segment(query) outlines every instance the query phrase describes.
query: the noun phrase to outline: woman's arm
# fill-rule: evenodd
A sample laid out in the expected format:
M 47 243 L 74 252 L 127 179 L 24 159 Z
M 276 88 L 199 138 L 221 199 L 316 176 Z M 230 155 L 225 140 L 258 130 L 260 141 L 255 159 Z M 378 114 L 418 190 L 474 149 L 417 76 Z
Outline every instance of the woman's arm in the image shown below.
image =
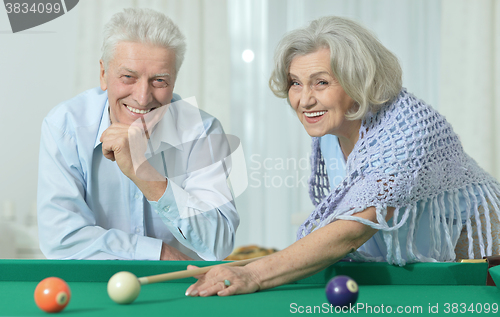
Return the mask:
M 356 250 L 378 231 L 357 221 L 345 220 L 337 220 L 311 233 L 285 249 L 242 267 L 216 267 L 199 278 L 198 282 L 188 288 L 186 295 L 195 296 L 208 296 L 216 294 L 220 296 L 249 293 L 274 287 L 313 275 L 340 260 L 347 254 Z M 371 207 L 356 214 L 356 216 L 370 220 L 376 223 L 376 207 Z M 386 219 L 390 219 L 395 208 L 388 208 Z M 232 286 L 224 287 L 224 280 L 229 280 Z

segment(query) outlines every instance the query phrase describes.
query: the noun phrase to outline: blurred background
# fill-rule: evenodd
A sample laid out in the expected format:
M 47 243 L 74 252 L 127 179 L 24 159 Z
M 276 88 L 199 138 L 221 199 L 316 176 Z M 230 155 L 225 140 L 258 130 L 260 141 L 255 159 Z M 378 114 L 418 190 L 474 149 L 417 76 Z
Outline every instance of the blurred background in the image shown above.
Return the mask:
M 241 138 L 248 172 L 248 188 L 236 201 L 241 220 L 236 239 L 236 246 L 255 244 L 268 248 L 282 249 L 294 242 L 297 227 L 313 209 L 308 194 L 310 139 L 285 101 L 275 97 L 268 88 L 274 49 L 280 38 L 289 30 L 305 26 L 313 19 L 327 15 L 337 15 L 352 18 L 373 31 L 384 45 L 397 55 L 403 68 L 405 87 L 445 115 L 460 136 L 466 151 L 494 176 L 500 179 L 500 96 L 500 0 L 176 0 L 81 0 L 76 7 L 61 17 L 32 29 L 12 34 L 6 10 L 0 9 L 0 143 L 0 258 L 44 258 L 39 250 L 36 223 L 36 201 L 40 123 L 46 115 L 57 104 L 99 84 L 99 60 L 101 55 L 102 27 L 114 13 L 128 7 L 148 7 L 164 13 L 176 22 L 187 38 L 188 50 L 176 84 L 175 92 L 184 97 L 196 97 L 199 107 L 219 118 L 227 132 Z

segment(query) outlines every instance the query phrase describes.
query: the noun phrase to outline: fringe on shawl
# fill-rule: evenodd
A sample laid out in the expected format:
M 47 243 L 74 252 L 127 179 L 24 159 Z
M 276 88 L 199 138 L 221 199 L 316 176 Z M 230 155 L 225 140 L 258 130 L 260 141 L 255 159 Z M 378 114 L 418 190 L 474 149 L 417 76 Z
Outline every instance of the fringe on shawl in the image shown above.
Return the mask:
M 500 188 L 496 183 L 490 184 L 479 184 L 469 185 L 451 192 L 443 192 L 418 204 L 414 203 L 407 206 L 395 209 L 394 214 L 389 223 L 384 220 L 388 210 L 386 206 L 376 206 L 377 223 L 352 215 L 371 206 L 354 209 L 342 215 L 336 216 L 332 215 L 319 223 L 313 230 L 320 228 L 335 220 L 354 220 L 369 226 L 382 232 L 387 251 L 386 262 L 404 267 L 405 263 L 423 262 L 454 261 L 456 257 L 455 252 L 455 247 L 464 227 L 467 233 L 468 245 L 468 255 L 469 259 L 474 259 L 474 243 L 477 238 L 481 257 L 492 255 L 494 241 L 491 217 L 492 212 L 500 219 L 499 199 L 500 195 Z M 415 235 L 418 230 L 418 225 L 426 207 L 429 207 L 430 238 L 429 257 L 422 255 L 415 246 Z M 356 261 L 385 261 L 381 258 L 376 258 L 364 253 L 355 251 L 346 257 Z M 408 221 L 408 232 L 405 246 L 401 246 L 398 236 L 398 230 Z M 460 195 L 465 198 L 466 208 L 466 216 L 463 220 L 459 202 Z M 406 248 L 407 262 L 402 255 L 402 247 Z M 445 209 L 445 200 L 447 196 L 450 209 Z M 485 222 L 481 222 L 481 207 Z M 477 235 L 473 235 L 475 225 Z M 478 192 L 479 199 L 475 196 Z M 486 236 L 486 242 L 482 237 Z M 443 236 L 444 241 L 440 241 Z
M 309 180 L 309 196 L 315 207 L 327 196 L 330 190 L 330 186 L 326 167 L 323 156 L 322 157 L 320 146 L 319 147 L 320 138 L 312 138 L 312 152 L 310 158 L 310 162 L 312 170 L 317 172 L 311 174 Z
M 386 262 L 402 266 L 407 263 L 422 262 L 451 261 L 456 259 L 455 248 L 464 227 L 466 231 L 468 243 L 468 259 L 474 259 L 474 244 L 477 240 L 481 257 L 492 255 L 494 242 L 493 233 L 500 228 L 492 228 L 491 216 L 493 212 L 500 221 L 500 187 L 497 183 L 475 184 L 469 185 L 451 192 L 442 192 L 419 203 L 415 203 L 402 207 L 396 208 L 390 224 L 385 221 L 388 206 L 376 206 L 377 223 L 354 216 L 355 213 L 360 212 L 371 206 L 365 206 L 347 211 L 342 211 L 332 214 L 321 222 L 321 215 L 338 203 L 324 198 L 328 195 L 329 185 L 326 168 L 319 148 L 319 138 L 314 138 L 311 159 L 311 167 L 316 171 L 309 180 L 311 185 L 310 196 L 316 206 L 315 211 L 297 234 L 297 239 L 338 219 L 358 221 L 382 232 L 387 251 Z M 430 211 L 429 215 L 430 231 L 430 243 L 428 256 L 424 256 L 417 250 L 415 241 L 419 223 L 426 207 Z M 351 259 L 357 261 L 384 261 L 384 259 L 371 256 L 357 251 L 346 256 Z M 342 198 L 342 192 L 348 191 L 348 185 L 358 175 L 351 175 L 336 190 L 334 197 Z M 401 246 L 398 236 L 398 230 L 408 221 L 408 233 L 405 246 Z M 463 219 L 460 207 L 460 195 L 464 198 L 466 209 L 465 219 Z M 402 257 L 402 247 L 406 247 L 406 255 L 407 261 Z M 449 201 L 446 209 L 445 196 Z M 480 221 L 484 217 L 484 223 Z M 483 236 L 487 237 L 485 242 Z

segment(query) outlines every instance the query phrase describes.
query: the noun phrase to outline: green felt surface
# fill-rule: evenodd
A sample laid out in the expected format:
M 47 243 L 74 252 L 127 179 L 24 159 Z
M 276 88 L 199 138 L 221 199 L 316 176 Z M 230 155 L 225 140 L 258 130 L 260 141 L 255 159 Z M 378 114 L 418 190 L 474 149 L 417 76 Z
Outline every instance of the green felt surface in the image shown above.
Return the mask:
M 59 276 L 67 281 L 73 293 L 68 307 L 59 315 L 64 316 L 216 316 L 275 316 L 339 314 L 327 304 L 324 289 L 326 282 L 336 274 L 347 274 L 357 279 L 360 285 L 360 294 L 357 305 L 351 313 L 372 315 L 381 313 L 404 314 L 423 316 L 448 316 L 493 315 L 493 307 L 499 313 L 500 289 L 484 285 L 487 264 L 453 263 L 436 263 L 414 264 L 402 268 L 380 263 L 339 263 L 314 276 L 295 283 L 252 294 L 227 297 L 192 298 L 183 296 L 192 279 L 142 286 L 140 295 L 134 303 L 122 306 L 111 301 L 106 292 L 107 281 L 112 274 L 122 270 L 131 271 L 140 276 L 162 273 L 185 269 L 187 262 L 82 261 L 0 260 L 0 316 L 48 316 L 36 307 L 33 298 L 34 289 L 40 280 L 48 276 Z M 195 264 L 213 265 L 213 262 Z M 476 311 L 481 307 L 481 314 Z M 475 312 L 470 312 L 471 306 Z
M 386 263 L 358 263 L 340 262 L 311 277 L 298 281 L 298 283 L 317 284 L 325 284 L 331 278 L 337 275 L 349 275 L 362 285 L 400 284 L 405 285 L 464 285 L 485 285 L 488 263 L 426 263 L 410 264 L 403 267 L 393 266 Z M 112 275 L 120 271 L 129 271 L 139 276 L 147 276 L 164 273 L 185 270 L 188 264 L 203 266 L 219 264 L 224 262 L 182 261 L 165 262 L 157 261 L 101 261 L 67 260 L 0 260 L 0 281 L 39 281 L 44 277 L 57 276 L 67 281 L 107 282 Z M 177 283 L 194 282 L 193 278 L 172 281 Z
M 490 267 L 489 272 L 490 274 L 497 287 L 500 287 L 500 266 L 496 266 L 491 268 Z

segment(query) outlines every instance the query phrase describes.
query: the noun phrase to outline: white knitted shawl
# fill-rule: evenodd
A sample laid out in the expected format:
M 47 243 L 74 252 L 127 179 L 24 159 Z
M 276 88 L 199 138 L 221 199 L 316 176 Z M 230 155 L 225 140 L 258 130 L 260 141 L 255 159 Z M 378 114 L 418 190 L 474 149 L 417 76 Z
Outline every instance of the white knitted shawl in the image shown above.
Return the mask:
M 395 100 L 387 104 L 375 114 L 369 113 L 361 124 L 358 141 L 348 158 L 346 166 L 346 176 L 336 188 L 330 191 L 325 163 L 321 153 L 319 138 L 313 138 L 311 159 L 312 173 L 309 182 L 311 198 L 316 208 L 298 230 L 297 239 L 338 219 L 355 220 L 382 231 L 387 250 L 387 262 L 404 266 L 397 230 L 409 221 L 406 249 L 408 262 L 435 261 L 450 261 L 455 259 L 455 245 L 462 228 L 462 218 L 459 206 L 459 193 L 464 197 L 467 208 L 465 223 L 467 229 L 469 245 L 468 254 L 473 259 L 473 248 L 472 225 L 476 226 L 482 256 L 492 254 L 492 239 L 490 213 L 494 211 L 500 220 L 499 202 L 500 184 L 464 152 L 459 139 L 443 116 L 403 89 Z M 415 247 L 414 235 L 425 207 L 430 208 L 431 237 L 430 258 L 421 255 Z M 378 224 L 352 215 L 371 206 L 375 206 Z M 388 222 L 384 221 L 388 206 L 395 207 L 394 217 Z M 355 251 L 349 257 L 365 260 L 371 259 Z M 484 223 L 480 222 L 479 205 L 484 209 Z M 446 198 L 452 210 L 444 210 Z M 486 230 L 486 244 L 483 240 L 483 230 Z M 443 233 L 446 241 L 440 241 Z M 470 220 L 475 215 L 475 224 Z

